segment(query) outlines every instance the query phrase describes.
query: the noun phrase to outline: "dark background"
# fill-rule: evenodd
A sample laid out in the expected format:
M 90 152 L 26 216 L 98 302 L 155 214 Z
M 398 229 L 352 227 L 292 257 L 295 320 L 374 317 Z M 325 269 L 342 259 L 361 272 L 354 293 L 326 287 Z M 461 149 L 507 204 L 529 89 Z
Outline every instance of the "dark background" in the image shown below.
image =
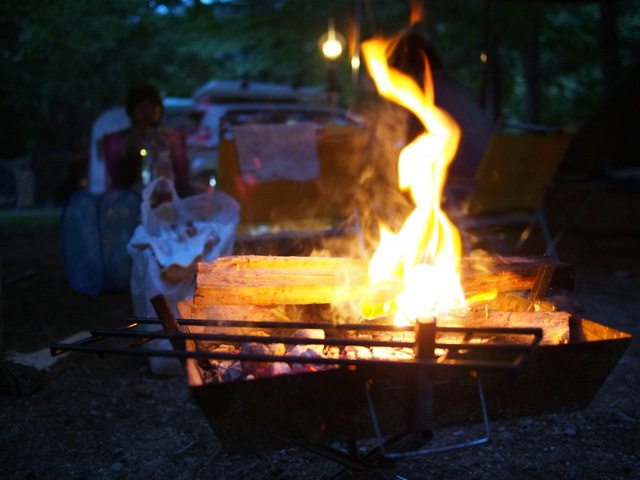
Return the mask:
M 86 160 L 91 122 L 104 109 L 121 102 L 129 85 L 143 80 L 158 83 L 167 95 L 189 97 L 198 86 L 213 78 L 239 78 L 324 85 L 327 67 L 315 45 L 333 14 L 338 29 L 345 32 L 359 2 L 363 39 L 379 31 L 395 33 L 408 24 L 408 2 L 376 0 L 358 2 L 333 0 L 183 1 L 114 0 L 107 2 L 68 0 L 7 0 L 0 4 L 0 160 L 26 156 L 39 178 L 53 184 L 38 199 L 41 205 L 60 204 L 65 196 L 52 196 L 70 178 L 79 178 Z M 640 19 L 638 0 L 610 2 L 546 2 L 459 0 L 427 0 L 426 27 L 452 73 L 507 121 L 581 126 L 580 168 L 606 161 L 622 168 L 637 162 L 637 67 Z M 10 479 L 93 478 L 214 479 L 280 479 L 325 478 L 337 471 L 338 465 L 297 448 L 264 455 L 230 456 L 225 452 L 200 411 L 190 400 L 185 378 L 152 376 L 143 358 L 83 356 L 31 394 L 0 394 L 0 477 Z M 640 475 L 640 351 L 635 339 L 590 406 L 582 411 L 492 423 L 492 441 L 478 448 L 406 460 L 376 478 L 439 479 L 501 479 L 505 478 L 599 480 L 637 479 Z M 132 313 L 129 292 L 102 292 L 92 297 L 75 292 L 66 280 L 60 238 L 60 209 L 15 212 L 12 208 L 0 214 L 1 354 L 34 352 L 79 330 L 120 327 Z M 576 291 L 561 292 L 564 307 L 583 317 L 639 337 L 640 207 L 637 185 L 613 189 L 606 185 L 584 191 L 595 194 L 578 229 L 570 229 L 558 246 L 560 258 L 576 267 Z M 557 209 L 558 204 L 573 212 L 582 195 L 560 192 L 546 208 L 554 233 L 566 220 Z M 355 107 L 358 98 L 345 57 L 338 63 L 344 107 Z M 455 442 L 469 433 L 454 427 L 438 433 Z M 486 69 L 479 60 L 481 52 L 493 52 L 493 70 Z M 540 238 L 534 237 L 524 253 L 538 253 L 544 248 Z
M 144 81 L 156 83 L 167 96 L 190 97 L 197 88 L 212 79 L 240 78 L 298 85 L 326 86 L 328 66 L 316 43 L 326 30 L 329 17 L 334 17 L 337 30 L 349 40 L 354 25 L 359 25 L 361 40 L 376 34 L 394 34 L 409 25 L 410 1 L 380 0 L 209 0 L 173 1 L 119 0 L 96 2 L 68 0 L 7 0 L 0 7 L 0 161 L 26 156 L 35 172 L 38 204 L 59 203 L 75 188 L 86 166 L 90 126 L 100 112 L 122 102 L 129 85 Z M 604 162 L 615 167 L 637 166 L 636 158 L 638 117 L 638 60 L 640 13 L 639 0 L 597 1 L 417 0 L 425 7 L 424 31 L 435 44 L 451 74 L 470 89 L 494 116 L 508 123 L 518 122 L 586 128 L 574 160 L 580 167 Z M 334 63 L 341 89 L 340 104 L 355 111 L 363 103 L 363 73 L 354 83 L 347 54 Z

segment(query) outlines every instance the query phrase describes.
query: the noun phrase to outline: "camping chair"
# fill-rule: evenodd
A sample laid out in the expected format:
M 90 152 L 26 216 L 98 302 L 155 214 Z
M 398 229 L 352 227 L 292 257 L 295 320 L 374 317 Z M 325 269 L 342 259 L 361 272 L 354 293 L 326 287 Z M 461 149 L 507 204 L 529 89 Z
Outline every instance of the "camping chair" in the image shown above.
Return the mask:
M 452 178 L 448 182 L 445 190 L 446 196 L 445 208 L 451 219 L 460 230 L 465 248 L 470 251 L 472 247 L 472 231 L 479 233 L 481 239 L 491 228 L 524 225 L 513 250 L 519 251 L 537 225 L 541 229 L 546 245 L 546 254 L 557 258 L 556 249 L 544 216 L 543 205 L 548 188 L 563 158 L 571 137 L 568 133 L 560 132 L 549 134 L 529 134 L 513 135 L 498 133 L 493 135 L 474 178 L 467 182 Z

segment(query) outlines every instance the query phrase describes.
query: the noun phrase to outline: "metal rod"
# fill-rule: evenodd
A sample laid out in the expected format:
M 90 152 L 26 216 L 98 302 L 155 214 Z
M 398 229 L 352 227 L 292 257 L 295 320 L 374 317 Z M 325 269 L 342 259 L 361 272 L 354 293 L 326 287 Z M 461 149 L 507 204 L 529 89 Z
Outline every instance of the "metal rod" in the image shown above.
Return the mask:
M 479 437 L 469 441 L 437 447 L 420 449 L 410 451 L 394 452 L 384 447 L 386 443 L 383 438 L 374 404 L 371 395 L 371 386 L 366 384 L 366 397 L 370 412 L 372 421 L 372 425 L 378 441 L 378 448 L 383 456 L 390 459 L 394 459 L 438 453 L 474 446 L 487 442 L 490 437 L 490 424 L 483 387 L 480 376 L 476 375 L 475 377 L 477 381 L 479 399 L 483 421 L 483 434 Z
M 332 460 L 345 466 L 356 472 L 366 472 L 374 470 L 376 467 L 370 463 L 349 454 L 343 452 L 334 448 L 316 444 L 302 444 L 301 447 L 311 452 L 322 456 L 330 460 Z
M 184 359 L 188 358 L 218 360 L 244 360 L 264 362 L 280 362 L 306 364 L 317 364 L 341 366 L 377 366 L 424 369 L 436 372 L 480 370 L 485 371 L 510 372 L 517 370 L 524 361 L 527 356 L 519 355 L 513 360 L 446 359 L 443 361 L 439 359 L 426 360 L 414 359 L 397 359 L 389 360 L 367 359 L 357 359 L 291 356 L 212 352 L 207 351 L 167 350 L 148 348 L 114 347 L 86 345 L 82 344 L 54 344 L 50 345 L 51 351 L 75 351 L 87 353 L 118 354 L 152 357 L 162 357 Z
M 366 331 L 401 332 L 409 332 L 413 331 L 413 326 L 398 326 L 391 324 L 372 323 L 372 322 L 353 324 L 314 323 L 308 322 L 268 321 L 232 320 L 194 319 L 176 319 L 179 325 L 198 326 L 259 328 L 270 329 L 274 328 L 291 329 L 328 329 L 343 330 Z M 162 325 L 157 319 L 142 317 L 130 317 L 129 321 L 133 323 Z
M 154 339 L 171 339 L 175 338 L 198 341 L 235 343 L 250 342 L 266 344 L 278 343 L 291 344 L 312 344 L 334 346 L 346 346 L 351 345 L 369 347 L 413 348 L 415 343 L 411 341 L 391 341 L 328 337 L 320 339 L 273 336 L 237 335 L 216 333 L 170 332 L 158 331 L 154 332 L 144 331 L 137 331 L 128 329 L 115 331 L 105 330 L 91 330 L 90 332 L 95 341 L 106 337 L 139 338 L 148 341 Z M 535 338 L 529 343 L 470 343 L 472 336 L 461 342 L 441 342 L 437 341 L 433 347 L 455 351 L 462 350 L 491 352 L 496 351 L 528 352 L 536 345 Z M 92 339 L 83 339 L 83 343 Z M 511 332 L 514 336 L 518 333 Z M 523 336 L 533 336 L 527 334 Z
M 254 340 L 272 344 L 276 339 L 268 337 L 238 336 L 221 336 L 217 334 L 197 334 L 179 331 L 184 328 L 178 324 L 172 331 L 146 332 L 134 331 L 136 324 L 132 324 L 127 327 L 113 331 L 93 331 L 92 337 L 70 344 L 53 343 L 50 347 L 52 354 L 58 355 L 66 351 L 79 351 L 87 353 L 118 354 L 171 357 L 182 359 L 188 358 L 218 360 L 247 360 L 313 364 L 367 366 L 373 365 L 402 366 L 410 365 L 421 370 L 436 371 L 477 369 L 475 370 L 515 371 L 523 364 L 527 356 L 539 343 L 542 337 L 542 329 L 517 328 L 434 327 L 436 331 L 464 333 L 468 335 L 488 333 L 532 336 L 527 343 L 489 343 L 481 344 L 459 343 L 440 343 L 434 342 L 432 333 L 418 351 L 433 352 L 432 346 L 448 349 L 448 353 L 437 358 L 391 359 L 386 360 L 374 359 L 341 359 L 274 356 L 202 351 L 197 351 L 195 340 L 212 339 L 219 340 L 223 338 L 231 342 L 238 342 L 244 340 Z M 334 344 L 373 345 L 390 345 L 385 342 L 376 340 L 336 339 L 329 338 L 317 342 L 312 339 L 299 339 L 300 343 Z M 155 339 L 168 339 L 180 344 L 181 348 L 170 350 L 155 350 L 151 348 L 136 348 L 140 345 Z M 473 358 L 473 353 L 480 353 L 508 352 L 513 354 L 513 358 L 507 359 Z M 104 341 L 119 337 L 130 342 L 123 345 L 103 345 Z M 170 316 L 176 321 L 169 307 L 165 305 Z M 404 342 L 400 346 L 408 346 Z
M 431 321 L 422 321 L 418 320 L 415 324 L 416 339 L 415 344 L 415 357 L 421 359 L 435 358 L 436 334 L 436 325 L 435 320 Z
M 303 344 L 347 346 L 352 345 L 371 347 L 413 348 L 414 343 L 407 341 L 391 341 L 327 337 L 323 339 L 313 338 L 305 338 L 286 336 L 264 336 L 212 333 L 163 332 L 161 331 L 156 332 L 138 331 L 122 331 L 120 332 L 111 332 L 110 336 L 117 337 L 139 337 L 148 336 L 155 339 L 185 339 L 210 342 L 221 342 L 240 343 L 249 342 L 267 344 L 280 343 L 294 345 L 298 345 Z M 101 330 L 92 330 L 91 334 L 97 336 L 103 336 L 109 334 L 109 331 Z
M 415 326 L 398 326 L 387 324 L 364 323 L 360 324 L 342 324 L 295 322 L 247 321 L 237 320 L 218 320 L 196 319 L 177 319 L 179 326 L 186 326 L 241 327 L 258 329 L 262 328 L 267 329 L 274 328 L 311 329 L 367 331 L 396 332 L 415 332 Z M 436 325 L 436 333 L 456 333 L 487 334 L 530 335 L 542 337 L 542 330 L 538 328 L 516 327 L 464 327 L 442 326 Z M 154 324 L 161 326 L 160 322 L 156 319 L 131 317 L 130 322 L 145 324 Z
M 430 439 L 432 435 L 433 425 L 433 414 L 434 398 L 433 379 L 425 370 L 417 370 L 415 377 L 415 389 L 412 393 L 413 397 L 410 404 L 414 406 L 412 410 L 413 418 L 412 424 L 416 435 L 416 444 L 422 443 L 427 437 Z M 415 325 L 416 329 L 416 338 L 415 357 L 419 360 L 432 360 L 436 358 L 435 350 L 436 342 L 436 323 L 435 318 L 430 321 L 424 321 L 419 318 Z
M 77 341 L 71 344 L 54 343 L 50 345 L 50 352 L 52 356 L 59 356 L 69 350 L 73 350 L 72 346 L 85 346 L 94 344 L 107 338 L 117 336 L 124 332 L 129 331 L 135 327 L 135 325 L 128 325 L 114 330 L 90 332 L 92 336 Z M 140 336 L 136 335 L 138 341 L 131 344 L 130 347 L 138 347 L 151 340 L 148 336 Z M 132 332 L 137 334 L 139 332 Z
M 383 468 L 388 469 L 393 467 L 396 462 L 382 455 L 380 448 L 376 446 L 363 455 L 358 457 L 370 464 L 373 470 Z M 403 451 L 413 443 L 413 435 L 404 433 L 393 436 L 384 442 L 384 449 L 391 452 L 398 451 Z M 326 480 L 348 480 L 353 478 L 353 472 L 348 470 L 342 470 Z

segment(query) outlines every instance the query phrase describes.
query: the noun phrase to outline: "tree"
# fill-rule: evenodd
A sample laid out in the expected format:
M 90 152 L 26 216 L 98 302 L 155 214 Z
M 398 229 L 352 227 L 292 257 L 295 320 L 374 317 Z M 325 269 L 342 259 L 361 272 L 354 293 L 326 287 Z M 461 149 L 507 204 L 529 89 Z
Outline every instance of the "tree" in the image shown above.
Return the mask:
M 0 70 L 2 77 L 0 96 L 0 159 L 30 153 L 37 149 L 86 149 L 91 122 L 103 109 L 122 102 L 129 85 L 142 81 L 154 81 L 168 96 L 188 96 L 211 78 L 245 78 L 297 84 L 324 85 L 327 67 L 317 47 L 317 40 L 326 29 L 328 16 L 334 16 L 337 29 L 347 34 L 356 0 L 111 0 L 105 3 L 88 0 L 6 0 L 0 4 Z M 603 81 L 598 43 L 601 12 L 596 3 L 584 2 L 557 3 L 492 0 L 491 33 L 496 39 L 501 68 L 500 94 L 503 115 L 510 120 L 526 120 L 526 60 L 529 56 L 526 42 L 530 16 L 535 13 L 540 22 L 535 38 L 539 45 L 539 122 L 547 123 L 579 122 L 586 117 L 601 95 Z M 426 5 L 426 27 L 452 75 L 480 96 L 484 68 L 481 58 L 487 39 L 485 29 L 485 0 L 427 0 Z M 391 35 L 405 27 L 409 20 L 409 1 L 385 0 L 360 0 L 362 9 L 362 39 L 380 33 Z M 640 0 L 616 1 L 617 36 L 608 35 L 608 51 L 618 51 L 622 71 L 635 59 L 640 42 L 635 33 L 640 27 Z M 346 56 L 336 66 L 348 102 L 351 97 L 350 68 Z

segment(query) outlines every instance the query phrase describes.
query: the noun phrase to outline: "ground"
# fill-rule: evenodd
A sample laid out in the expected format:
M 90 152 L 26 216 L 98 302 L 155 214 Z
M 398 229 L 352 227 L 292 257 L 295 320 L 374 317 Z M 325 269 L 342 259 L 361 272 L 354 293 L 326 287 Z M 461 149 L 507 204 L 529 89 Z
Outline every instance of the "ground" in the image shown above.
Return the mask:
M 32 393 L 21 395 L 6 393 L 0 395 L 0 477 L 8 479 L 93 479 L 97 478 L 210 479 L 328 479 L 342 470 L 337 463 L 297 448 L 267 454 L 231 456 L 225 452 L 197 406 L 189 400 L 189 390 L 183 377 L 162 377 L 151 374 L 144 358 L 86 356 L 73 361 L 65 370 Z M 577 268 L 575 292 L 565 292 L 568 306 L 583 317 L 632 334 L 636 337 L 591 404 L 582 411 L 491 422 L 492 436 L 488 443 L 467 449 L 399 460 L 393 468 L 377 472 L 375 478 L 404 479 L 500 479 L 504 478 L 621 479 L 640 478 L 640 347 L 637 340 L 640 336 L 640 240 L 636 231 L 589 233 L 593 246 L 579 234 L 570 234 L 560 245 L 560 257 Z M 122 326 L 132 311 L 127 292 L 103 292 L 92 298 L 72 291 L 64 276 L 57 220 L 5 223 L 0 232 L 4 334 L 4 351 L 32 352 L 81 329 Z M 442 438 L 455 440 L 467 434 L 464 427 L 436 432 Z

